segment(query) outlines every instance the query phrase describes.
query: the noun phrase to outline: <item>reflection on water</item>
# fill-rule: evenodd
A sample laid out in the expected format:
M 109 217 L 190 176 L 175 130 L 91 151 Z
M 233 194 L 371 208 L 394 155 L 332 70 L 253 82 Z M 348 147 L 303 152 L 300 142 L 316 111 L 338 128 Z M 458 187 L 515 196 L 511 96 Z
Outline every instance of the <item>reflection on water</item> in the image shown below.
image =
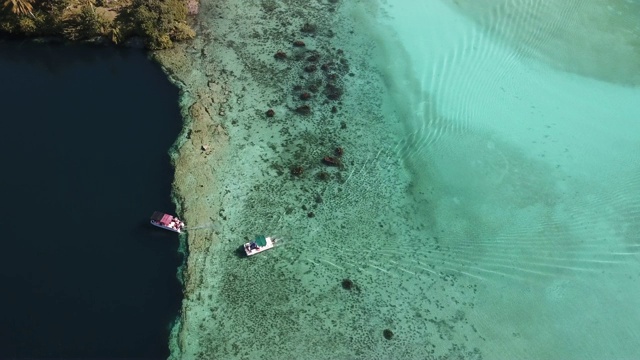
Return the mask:
M 640 85 L 640 2 L 631 0 L 592 0 L 588 1 L 574 0 L 479 0 L 447 0 L 455 10 L 467 15 L 493 36 L 497 36 L 514 49 L 517 54 L 531 57 L 549 64 L 562 70 L 607 81 L 629 85 Z
M 407 1 L 394 4 L 391 22 L 413 65 L 412 73 L 401 66 L 385 66 L 391 73 L 384 78 L 394 79 L 391 88 L 402 85 L 410 95 L 391 95 L 407 128 L 406 145 L 398 154 L 412 173 L 413 223 L 427 223 L 423 238 L 432 235 L 419 251 L 395 250 L 399 258 L 438 273 L 450 273 L 480 286 L 472 308 L 462 310 L 481 335 L 481 341 L 475 343 L 489 358 L 633 358 L 640 333 L 637 320 L 640 237 L 636 231 L 640 226 L 640 160 L 637 155 L 640 129 L 637 123 L 639 90 L 619 85 L 636 85 L 640 67 L 640 9 L 637 2 L 463 1 L 424 4 L 417 8 Z M 400 51 L 386 48 L 381 56 L 386 64 Z M 458 11 L 475 20 L 472 24 L 461 20 Z M 399 260 L 389 257 L 391 264 Z

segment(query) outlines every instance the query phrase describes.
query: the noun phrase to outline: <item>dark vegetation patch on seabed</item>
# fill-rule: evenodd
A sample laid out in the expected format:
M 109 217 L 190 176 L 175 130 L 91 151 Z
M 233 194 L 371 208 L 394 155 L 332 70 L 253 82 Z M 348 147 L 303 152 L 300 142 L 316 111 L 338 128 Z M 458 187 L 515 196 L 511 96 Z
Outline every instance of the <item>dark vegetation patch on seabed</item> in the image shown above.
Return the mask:
M 172 47 L 174 41 L 181 41 L 195 38 L 195 32 L 187 22 L 187 16 L 198 11 L 195 1 L 175 0 L 7 0 L 0 3 L 0 37 L 53 37 L 71 41 L 88 41 L 119 44 L 128 39 L 139 37 L 148 49 L 160 49 Z

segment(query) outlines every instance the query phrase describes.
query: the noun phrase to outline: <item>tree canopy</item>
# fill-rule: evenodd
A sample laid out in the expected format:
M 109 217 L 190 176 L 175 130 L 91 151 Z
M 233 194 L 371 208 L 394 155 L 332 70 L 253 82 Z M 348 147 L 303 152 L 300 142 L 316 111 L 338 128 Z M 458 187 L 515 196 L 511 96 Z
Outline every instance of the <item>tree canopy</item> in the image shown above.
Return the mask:
M 149 49 L 158 49 L 171 47 L 174 41 L 180 41 L 193 38 L 196 34 L 187 23 L 187 8 L 185 0 L 123 0 L 119 1 L 89 0 L 4 0 L 0 9 L 0 35 L 19 36 L 58 36 L 74 41 L 93 39 L 97 37 L 108 39 L 115 43 L 134 36 L 141 37 Z
M 33 7 L 32 4 L 32 0 L 4 0 L 3 7 L 10 10 L 14 14 L 19 15 L 23 15 L 32 14 Z

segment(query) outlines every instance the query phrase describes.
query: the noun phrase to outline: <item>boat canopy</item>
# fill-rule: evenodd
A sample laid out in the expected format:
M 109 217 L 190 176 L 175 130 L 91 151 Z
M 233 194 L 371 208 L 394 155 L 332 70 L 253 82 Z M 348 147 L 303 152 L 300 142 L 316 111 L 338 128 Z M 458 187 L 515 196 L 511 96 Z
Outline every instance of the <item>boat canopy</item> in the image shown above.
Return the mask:
M 157 212 L 154 212 L 151 218 L 153 220 L 159 223 L 164 224 L 168 224 L 172 221 L 173 217 L 171 215 L 165 214 L 161 212 L 155 211 Z
M 266 239 L 264 235 L 260 235 L 256 237 L 255 242 L 257 245 L 261 247 L 266 246 Z

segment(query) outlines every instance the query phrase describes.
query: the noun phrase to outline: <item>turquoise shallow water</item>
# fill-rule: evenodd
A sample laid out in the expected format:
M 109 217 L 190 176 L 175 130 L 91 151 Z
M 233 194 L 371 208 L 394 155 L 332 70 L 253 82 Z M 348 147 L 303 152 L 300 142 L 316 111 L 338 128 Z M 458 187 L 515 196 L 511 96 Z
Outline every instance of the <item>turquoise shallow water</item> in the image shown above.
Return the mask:
M 640 51 L 637 3 L 618 1 L 430 1 L 418 6 L 414 1 L 402 0 L 387 4 L 369 1 L 313 3 L 318 12 L 332 9 L 314 36 L 295 32 L 307 18 L 300 12 L 300 24 L 282 14 L 296 13 L 297 2 L 262 2 L 259 13 L 234 20 L 232 11 L 203 9 L 203 16 L 231 32 L 212 32 L 231 41 L 205 48 L 222 60 L 216 65 L 233 74 L 236 94 L 225 115 L 233 163 L 216 171 L 224 171 L 224 217 L 216 231 L 222 239 L 206 260 L 209 278 L 202 294 L 212 305 L 193 312 L 202 318 L 200 351 L 224 358 L 393 359 L 455 358 L 476 359 L 632 359 L 638 354 L 640 306 L 640 192 L 638 55 Z M 339 101 L 323 101 L 313 90 L 312 113 L 306 117 L 295 114 L 299 92 L 315 84 L 326 85 L 328 79 L 301 69 L 308 53 L 288 49 L 292 61 L 275 63 L 271 54 L 301 36 L 309 47 L 343 65 L 335 70 L 346 92 Z M 278 248 L 249 259 L 234 257 L 234 250 L 252 235 L 266 232 L 282 238 Z M 337 146 L 345 148 L 342 168 L 328 168 L 319 161 Z M 293 33 L 280 43 L 264 43 L 259 36 L 281 26 Z M 274 108 L 277 116 L 265 122 L 261 108 Z M 304 166 L 303 176 L 290 175 L 290 167 Z M 350 290 L 342 288 L 344 278 L 354 282 Z M 255 33 L 246 30 L 242 21 L 253 23 Z M 384 329 L 393 331 L 392 339 L 384 338 Z
M 420 208 L 448 233 L 440 239 L 441 248 L 423 257 L 426 261 L 451 268 L 456 274 L 474 279 L 481 288 L 468 318 L 486 341 L 480 348 L 491 358 L 633 358 L 638 350 L 638 295 L 639 205 L 638 146 L 640 142 L 637 104 L 640 97 L 637 81 L 639 27 L 626 27 L 640 17 L 634 2 L 498 2 L 480 10 L 445 2 L 431 2 L 416 11 L 406 11 L 413 3 L 394 2 L 390 22 L 412 61 L 412 71 L 396 71 L 396 83 L 419 95 L 409 102 L 403 94 L 396 102 L 407 109 L 402 118 L 417 139 L 402 158 L 415 170 L 413 180 L 418 188 L 433 190 L 429 205 Z M 625 51 L 628 57 L 612 57 Z

